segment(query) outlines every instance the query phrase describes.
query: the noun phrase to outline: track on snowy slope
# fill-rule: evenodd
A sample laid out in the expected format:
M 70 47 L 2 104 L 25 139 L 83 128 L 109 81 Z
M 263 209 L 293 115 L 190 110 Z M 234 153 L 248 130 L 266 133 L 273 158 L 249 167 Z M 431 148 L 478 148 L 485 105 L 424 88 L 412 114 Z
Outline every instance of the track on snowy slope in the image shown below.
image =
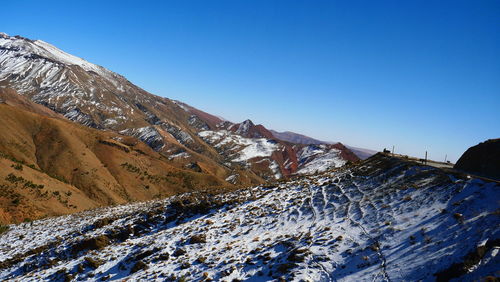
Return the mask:
M 187 194 L 159 201 L 120 206 L 12 226 L 9 231 L 0 236 L 0 279 L 47 280 L 73 279 L 79 281 L 108 279 L 159 280 L 188 278 L 194 280 L 210 279 L 229 281 L 236 279 L 252 281 L 278 280 L 347 281 L 373 280 L 377 281 L 471 279 L 494 275 L 499 265 L 498 251 L 499 223 L 498 201 L 500 193 L 500 184 L 476 179 L 378 154 L 359 165 L 266 187 L 261 186 L 221 195 Z

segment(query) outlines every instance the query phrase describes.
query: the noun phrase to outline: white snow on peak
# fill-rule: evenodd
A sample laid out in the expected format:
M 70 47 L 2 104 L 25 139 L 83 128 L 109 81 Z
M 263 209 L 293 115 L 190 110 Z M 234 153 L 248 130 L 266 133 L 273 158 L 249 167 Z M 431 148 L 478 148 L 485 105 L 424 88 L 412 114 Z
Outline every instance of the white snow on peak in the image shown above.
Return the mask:
M 236 134 L 244 135 L 248 133 L 250 128 L 254 125 L 252 121 L 248 119 L 241 123 L 236 131 Z
M 69 54 L 46 42 L 41 40 L 37 40 L 33 41 L 25 38 L 8 36 L 6 34 L 0 37 L 0 47 L 9 48 L 13 48 L 22 54 L 28 55 L 33 54 L 56 61 L 57 62 L 67 65 L 76 65 L 88 72 L 94 72 L 111 80 L 118 75 L 100 66 L 96 65 L 76 56 Z
M 81 67 L 87 71 L 93 71 L 100 74 L 108 74 L 109 72 L 102 67 L 91 63 L 83 59 L 70 54 L 65 52 L 50 44 L 41 40 L 37 40 L 33 43 L 41 48 L 42 48 L 47 52 L 43 54 L 56 60 L 64 63 L 68 65 L 77 65 Z

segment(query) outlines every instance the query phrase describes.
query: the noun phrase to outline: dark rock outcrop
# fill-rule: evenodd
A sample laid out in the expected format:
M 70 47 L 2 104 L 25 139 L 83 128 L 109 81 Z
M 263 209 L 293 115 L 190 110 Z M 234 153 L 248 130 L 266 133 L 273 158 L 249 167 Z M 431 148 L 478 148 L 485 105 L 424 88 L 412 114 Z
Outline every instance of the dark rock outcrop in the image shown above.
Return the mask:
M 460 158 L 453 168 L 476 175 L 498 180 L 500 180 L 500 138 L 498 139 L 491 139 L 481 143 L 468 149 Z

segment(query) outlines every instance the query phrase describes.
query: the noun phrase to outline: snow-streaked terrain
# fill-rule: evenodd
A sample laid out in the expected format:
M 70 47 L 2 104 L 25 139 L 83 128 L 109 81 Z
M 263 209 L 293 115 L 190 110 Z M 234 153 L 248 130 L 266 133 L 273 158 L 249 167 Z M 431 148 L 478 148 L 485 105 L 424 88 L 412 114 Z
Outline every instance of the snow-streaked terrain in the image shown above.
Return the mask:
M 299 165 L 299 169 L 297 173 L 302 174 L 309 174 L 317 172 L 322 172 L 332 168 L 340 167 L 344 165 L 347 161 L 340 157 L 340 150 L 333 148 L 329 148 L 328 145 L 323 144 L 321 145 L 308 145 L 301 149 L 297 154 Z
M 17 36 L 9 36 L 5 34 L 0 34 L 0 83 L 4 86 L 15 89 L 18 93 L 29 97 L 32 101 L 46 106 L 62 114 L 73 121 L 89 126 L 99 128 L 106 126 L 113 128 L 125 121 L 125 116 L 133 115 L 133 109 L 125 100 L 125 94 L 134 96 L 135 102 L 145 103 L 152 102 L 151 97 L 137 95 L 140 91 L 123 77 L 100 66 L 91 63 L 63 51 L 50 44 L 40 40 L 32 40 Z M 101 122 L 94 117 L 95 112 L 104 113 L 107 119 Z
M 278 179 L 282 177 L 279 166 L 271 157 L 274 152 L 279 150 L 283 150 L 283 145 L 280 144 L 273 140 L 262 138 L 246 138 L 238 134 L 225 130 L 214 131 L 206 130 L 198 133 L 199 136 L 206 142 L 215 148 L 218 152 L 220 154 L 233 163 L 240 163 L 249 166 L 251 161 L 256 161 L 256 163 L 261 163 L 265 161 L 269 164 L 268 169 L 269 167 L 270 178 Z M 229 182 L 235 179 L 231 178 Z
M 270 157 L 272 153 L 280 148 L 281 146 L 271 140 L 263 138 L 246 138 L 225 130 L 221 130 L 217 131 L 202 131 L 197 134 L 205 141 L 224 153 L 228 152 L 235 157 L 231 160 L 234 162 L 240 162 L 259 157 Z
M 263 138 L 247 138 L 227 130 L 218 130 L 216 131 L 206 130 L 197 133 L 203 140 L 214 147 L 220 154 L 227 156 L 234 162 L 242 162 L 258 158 L 266 158 L 271 163 L 270 167 L 277 179 L 281 177 L 278 164 L 270 158 L 274 152 L 285 150 L 284 146 L 274 140 Z M 317 172 L 321 172 L 344 165 L 347 161 L 340 156 L 340 150 L 331 147 L 327 145 L 307 145 L 297 151 L 298 169 L 297 173 L 302 174 L 309 174 Z M 246 127 L 245 121 L 237 130 Z M 286 160 L 284 165 L 290 164 L 291 160 Z
M 461 280 L 471 280 L 490 275 L 498 275 L 498 240 L 500 236 L 498 209 L 500 196 L 500 185 L 451 172 L 407 162 L 381 155 L 377 155 L 360 165 L 264 187 L 256 187 L 220 195 L 187 194 L 159 201 L 108 208 L 11 226 L 9 231 L 0 236 L 0 280 L 19 279 L 30 281 L 74 279 L 80 281 L 108 279 L 155 280 L 177 279 L 200 280 L 207 278 L 226 281 L 240 280 L 257 281 L 275 280 L 296 281 L 413 281 L 420 280 L 429 281 L 457 276 Z M 469 260 L 460 268 L 465 256 L 479 249 L 485 251 L 476 259 Z
M 163 139 L 161 135 L 158 131 L 154 126 L 149 126 L 147 127 L 128 129 L 118 132 L 121 134 L 132 136 L 137 138 L 147 144 L 152 148 L 155 150 L 160 150 L 164 145 Z

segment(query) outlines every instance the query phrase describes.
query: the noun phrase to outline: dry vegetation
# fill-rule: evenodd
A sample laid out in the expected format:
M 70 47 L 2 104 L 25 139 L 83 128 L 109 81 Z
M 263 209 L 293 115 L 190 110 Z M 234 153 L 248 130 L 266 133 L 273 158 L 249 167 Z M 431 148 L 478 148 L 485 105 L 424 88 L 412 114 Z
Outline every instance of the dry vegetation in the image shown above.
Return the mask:
M 0 223 L 20 222 L 43 217 L 70 213 L 96 207 L 164 197 L 201 188 L 206 189 L 220 187 L 236 187 L 214 175 L 197 172 L 169 160 L 151 149 L 143 143 L 109 132 L 98 131 L 57 118 L 50 118 L 25 111 L 0 103 L 0 129 L 3 133 L 0 137 Z M 200 166 L 207 167 L 202 161 Z

